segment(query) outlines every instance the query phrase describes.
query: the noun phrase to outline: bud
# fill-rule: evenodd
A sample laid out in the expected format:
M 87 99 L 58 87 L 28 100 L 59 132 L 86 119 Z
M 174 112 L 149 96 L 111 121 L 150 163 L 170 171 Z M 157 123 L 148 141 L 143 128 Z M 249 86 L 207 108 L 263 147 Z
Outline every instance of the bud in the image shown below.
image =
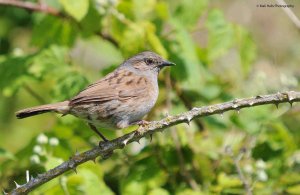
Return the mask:
M 33 149 L 33 152 L 37 154 L 41 155 L 42 151 L 42 147 L 39 145 L 35 145 Z
M 34 164 L 39 164 L 40 163 L 40 159 L 38 155 L 35 154 L 30 157 L 30 161 Z
M 49 139 L 49 144 L 52 146 L 57 146 L 59 144 L 59 140 L 57 138 L 53 137 Z
M 48 137 L 44 134 L 40 134 L 37 138 L 37 142 L 40 144 L 47 144 L 48 142 Z

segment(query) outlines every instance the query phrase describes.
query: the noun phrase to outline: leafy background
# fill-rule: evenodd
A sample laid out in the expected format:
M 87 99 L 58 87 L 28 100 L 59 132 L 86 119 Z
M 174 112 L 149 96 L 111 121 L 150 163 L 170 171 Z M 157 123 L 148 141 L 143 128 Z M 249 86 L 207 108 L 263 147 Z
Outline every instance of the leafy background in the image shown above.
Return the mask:
M 46 0 L 38 2 L 52 7 L 60 12 L 58 16 L 6 6 L 0 6 L 0 143 L 0 187 L 7 191 L 14 188 L 14 181 L 22 185 L 26 180 L 25 173 L 28 169 L 33 177 L 57 165 L 76 153 L 85 151 L 97 145 L 99 138 L 91 132 L 85 123 L 71 116 L 59 117 L 54 114 L 47 114 L 23 120 L 16 120 L 13 113 L 21 108 L 63 100 L 71 97 L 90 83 L 100 78 L 112 70 L 125 59 L 141 51 L 152 50 L 174 62 L 178 65 L 162 72 L 159 77 L 160 95 L 156 106 L 147 117 L 148 120 L 157 120 L 169 114 L 181 113 L 194 107 L 227 101 L 236 98 L 287 90 L 299 90 L 300 73 L 298 69 L 300 44 L 299 31 L 280 8 L 256 8 L 259 3 L 275 3 L 275 1 L 262 1 L 154 0 L 76 0 Z M 245 190 L 238 175 L 234 159 L 238 157 L 238 164 L 252 188 L 255 194 L 300 194 L 300 125 L 299 105 L 281 105 L 277 110 L 275 106 L 266 106 L 225 113 L 219 116 L 205 117 L 194 121 L 189 125 L 181 124 L 153 137 L 152 143 L 149 139 L 142 139 L 140 145 L 135 143 L 117 152 L 108 160 L 97 159 L 97 163 L 88 162 L 78 167 L 78 173 L 69 172 L 41 186 L 30 194 L 142 194 L 159 195 L 176 194 L 180 195 L 193 194 L 244 194 Z M 110 140 L 134 129 L 130 129 L 114 132 L 102 131 Z M 286 1 L 296 6 L 292 10 L 296 13 L 300 13 L 300 7 L 298 1 Z M 226 153 L 226 148 L 232 150 L 231 154 Z

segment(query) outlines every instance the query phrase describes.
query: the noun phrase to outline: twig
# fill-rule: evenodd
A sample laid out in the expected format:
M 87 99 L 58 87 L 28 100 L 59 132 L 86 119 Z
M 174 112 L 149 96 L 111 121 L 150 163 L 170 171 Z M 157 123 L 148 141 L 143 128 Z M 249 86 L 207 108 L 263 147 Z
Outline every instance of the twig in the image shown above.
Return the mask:
M 300 21 L 299 19 L 289 7 L 282 7 L 283 10 L 294 24 L 296 25 L 296 27 L 300 29 Z M 280 4 L 287 5 L 285 1 L 283 0 L 275 0 Z
M 192 177 L 189 171 L 186 169 L 184 156 L 183 156 L 180 144 L 180 141 L 178 136 L 178 132 L 176 127 L 171 127 L 171 136 L 174 142 L 177 155 L 179 161 L 180 173 L 186 181 L 186 182 L 193 190 L 198 191 L 200 190 L 197 183 Z M 170 70 L 169 69 L 166 73 L 165 77 L 166 93 L 166 103 L 168 110 L 171 110 L 172 106 L 171 99 L 170 95 L 172 87 L 170 74 Z
M 62 16 L 61 12 L 45 4 L 38 4 L 30 2 L 21 1 L 17 0 L 0 0 L 0 5 L 7 5 L 15 7 L 23 8 L 32 11 L 36 11 L 45 13 L 56 16 Z
M 171 80 L 172 87 L 174 88 L 177 95 L 187 109 L 189 109 L 189 110 L 193 108 L 192 104 L 188 97 L 184 94 L 182 88 L 179 88 L 181 87 L 174 82 L 176 81 Z M 201 121 L 200 119 L 195 119 L 195 121 L 194 121 L 201 132 L 202 131 L 204 130 L 204 126 Z
M 25 84 L 24 86 L 23 86 L 25 90 L 39 102 L 39 103 L 43 104 L 47 103 L 46 102 L 39 94 L 35 92 L 32 88 Z
M 252 189 L 248 181 L 244 175 L 240 167 L 239 162 L 242 158 L 244 154 L 243 150 L 242 152 L 241 150 L 239 154 L 236 158 L 234 155 L 230 146 L 229 145 L 227 149 L 226 147 L 226 150 L 227 154 L 231 157 L 233 161 L 238 174 L 240 179 L 242 182 L 245 189 L 247 195 L 252 195 L 253 193 L 252 194 Z
M 228 102 L 197 108 L 193 108 L 192 110 L 173 116 L 169 116 L 159 121 L 152 121 L 147 125 L 138 127 L 139 129 L 108 142 L 104 142 L 100 143 L 100 146 L 79 154 L 77 154 L 58 166 L 42 174 L 40 174 L 25 184 L 20 185 L 10 192 L 10 194 L 25 194 L 58 176 L 70 170 L 74 170 L 75 172 L 77 166 L 87 161 L 92 160 L 100 156 L 104 159 L 108 158 L 112 155 L 114 150 L 124 148 L 127 144 L 138 141 L 142 138 L 154 133 L 161 131 L 169 127 L 182 123 L 188 123 L 195 118 L 223 113 L 230 110 L 239 110 L 246 107 L 251 107 L 268 104 L 273 104 L 277 105 L 280 103 L 287 102 L 291 103 L 300 101 L 300 92 L 290 91 L 267 95 L 261 95 L 254 97 L 241 99 L 237 99 Z
M 63 18 L 70 18 L 72 17 L 68 17 L 62 12 L 61 11 L 51 7 L 44 3 L 38 3 L 40 4 L 35 3 L 22 1 L 16 0 L 0 0 L 0 5 L 3 5 L 16 7 L 26 9 L 30 11 L 36 11 L 55 16 Z M 95 34 L 108 41 L 111 42 L 114 46 L 119 47 L 118 43 L 114 38 L 107 34 L 105 34 L 101 32 L 95 32 Z

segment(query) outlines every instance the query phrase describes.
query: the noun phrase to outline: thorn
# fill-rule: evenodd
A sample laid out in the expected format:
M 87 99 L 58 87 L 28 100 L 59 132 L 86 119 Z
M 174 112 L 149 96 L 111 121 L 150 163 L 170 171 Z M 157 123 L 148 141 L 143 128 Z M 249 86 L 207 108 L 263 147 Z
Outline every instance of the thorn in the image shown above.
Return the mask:
M 274 103 L 274 104 L 278 110 L 279 107 L 279 103 Z
M 238 100 L 236 97 L 232 102 L 235 104 L 239 101 Z
M 30 177 L 29 170 L 26 170 L 26 183 L 30 181 Z
M 77 170 L 75 166 L 74 168 L 71 169 L 77 174 Z
M 168 122 L 164 121 L 163 122 L 162 124 L 166 126 L 167 124 L 168 126 Z
M 239 113 L 240 115 L 240 109 L 238 108 L 236 110 L 238 115 Z
M 252 101 L 250 102 L 249 103 L 250 107 L 251 106 L 255 103 Z
M 291 101 L 289 101 L 289 102 L 291 109 L 293 105 L 292 106 L 293 102 Z
M 190 120 L 191 122 L 192 117 L 188 115 L 186 118 L 186 122 L 189 126 L 190 124 Z
M 15 181 L 14 182 L 16 186 L 16 189 L 22 186 L 20 185 Z
M 79 155 L 78 149 L 76 147 L 75 156 Z
M 190 122 L 191 121 L 187 120 L 185 121 L 188 126 L 190 126 Z
M 127 139 L 126 138 L 123 142 L 124 145 L 126 146 L 129 140 Z
M 135 141 L 139 144 L 140 144 L 140 140 Z
M 70 168 L 77 174 L 76 166 L 75 162 L 71 161 L 70 161 L 68 165 L 69 169 Z
M 6 193 L 5 190 L 4 189 L 2 190 L 4 195 L 8 195 L 7 191 Z
M 167 111 L 164 115 L 165 117 L 169 117 L 170 116 L 168 112 Z
M 150 142 L 152 142 L 153 134 L 150 134 Z
M 96 158 L 95 158 L 93 159 L 92 160 L 96 165 Z
M 291 92 L 287 92 L 288 100 L 290 101 L 292 101 L 296 98 L 293 96 L 295 92 L 293 91 L 289 91 Z
M 34 178 L 31 174 L 30 179 L 30 180 L 34 180 Z
M 196 107 L 194 107 L 193 106 L 192 111 L 198 111 L 200 109 Z
M 255 98 L 258 99 L 263 97 L 261 95 L 257 95 Z
M 224 119 L 224 114 L 222 113 L 220 113 L 221 118 Z

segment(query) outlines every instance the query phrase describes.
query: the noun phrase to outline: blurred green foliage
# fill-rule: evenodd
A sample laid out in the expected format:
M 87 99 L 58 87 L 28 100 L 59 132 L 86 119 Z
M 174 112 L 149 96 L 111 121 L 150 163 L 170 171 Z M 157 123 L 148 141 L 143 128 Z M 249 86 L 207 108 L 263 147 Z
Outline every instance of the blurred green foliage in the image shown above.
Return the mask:
M 25 173 L 28 169 L 33 177 L 54 167 L 66 160 L 77 151 L 82 152 L 95 146 L 100 139 L 81 121 L 69 115 L 62 118 L 49 114 L 22 120 L 15 120 L 14 112 L 21 108 L 68 99 L 92 82 L 111 71 L 126 58 L 143 50 L 152 50 L 176 63 L 176 67 L 162 72 L 159 78 L 160 94 L 157 104 L 146 119 L 157 120 L 169 114 L 176 114 L 198 106 L 231 100 L 236 97 L 254 96 L 260 93 L 272 92 L 262 78 L 268 78 L 268 71 L 263 77 L 254 65 L 258 60 L 258 56 L 262 55 L 252 31 L 227 19 L 222 9 L 209 0 L 196 1 L 190 0 L 175 1 L 167 0 L 76 0 L 45 0 L 44 3 L 60 11 L 61 15 L 56 16 L 35 11 L 31 12 L 20 8 L 0 6 L 0 127 L 0 187 L 8 191 L 14 188 L 13 180 L 22 185 L 26 181 Z M 204 117 L 189 125 L 181 124 L 162 133 L 155 135 L 151 143 L 146 139 L 141 140 L 141 144 L 134 143 L 105 160 L 99 159 L 96 164 L 88 162 L 78 167 L 77 174 L 69 172 L 39 187 L 32 194 L 138 194 L 161 195 L 176 194 L 180 195 L 195 194 L 245 194 L 245 190 L 239 177 L 233 159 L 225 152 L 225 148 L 232 148 L 234 157 L 244 154 L 238 163 L 255 194 L 300 194 L 300 137 L 299 108 L 290 109 L 288 105 L 280 105 L 278 110 L 273 106 L 264 106 L 243 110 L 239 113 L 229 112 L 219 116 Z M 298 87 L 298 78 L 287 76 L 285 83 L 296 91 Z M 112 139 L 132 129 L 115 132 L 101 131 L 108 137 Z M 164 81 L 171 75 L 172 89 Z M 171 99 L 171 106 L 167 106 L 167 98 Z M 274 87 L 278 91 L 283 89 Z

